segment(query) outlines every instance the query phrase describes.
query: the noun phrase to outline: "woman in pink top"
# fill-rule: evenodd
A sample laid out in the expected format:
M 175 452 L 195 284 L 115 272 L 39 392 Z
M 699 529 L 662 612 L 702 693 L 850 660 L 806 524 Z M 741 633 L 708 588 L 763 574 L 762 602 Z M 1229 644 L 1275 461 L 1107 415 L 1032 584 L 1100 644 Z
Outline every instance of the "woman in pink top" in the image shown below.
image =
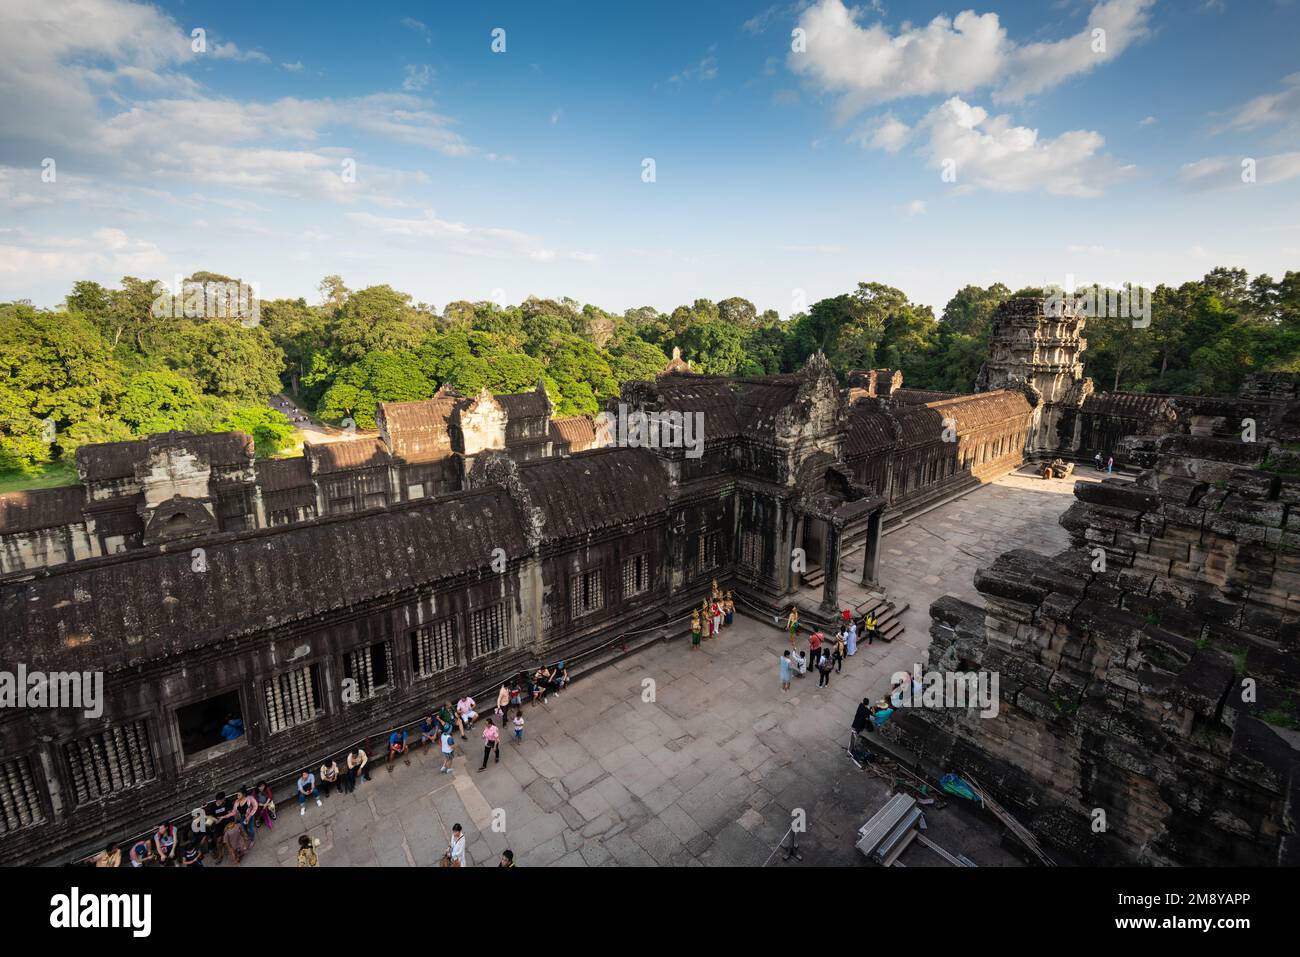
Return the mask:
M 484 754 L 482 766 L 477 770 L 482 771 L 486 769 L 489 758 L 495 752 L 495 763 L 499 763 L 500 756 L 499 747 L 499 732 L 493 718 L 489 717 L 483 730 Z

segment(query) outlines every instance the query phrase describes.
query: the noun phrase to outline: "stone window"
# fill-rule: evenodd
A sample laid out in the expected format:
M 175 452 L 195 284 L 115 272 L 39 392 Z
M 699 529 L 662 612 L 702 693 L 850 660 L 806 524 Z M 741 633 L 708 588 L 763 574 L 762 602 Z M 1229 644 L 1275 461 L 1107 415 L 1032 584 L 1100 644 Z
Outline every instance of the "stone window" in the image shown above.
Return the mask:
M 421 678 L 430 677 L 455 666 L 457 662 L 454 620 L 450 616 L 424 626 L 411 633 L 412 653 L 416 675 Z
M 715 568 L 720 564 L 720 534 L 716 532 L 702 534 L 699 540 L 697 557 L 699 569 L 704 571 Z
M 246 733 L 238 690 L 233 689 L 219 695 L 179 707 L 175 712 L 181 741 L 182 751 L 187 760 L 200 756 L 202 752 L 235 741 L 244 742 L 245 733 L 230 736 L 235 728 L 242 728 Z M 240 723 L 227 731 L 232 719 Z
M 146 722 L 140 720 L 112 726 L 64 745 L 64 754 L 69 767 L 77 805 L 85 804 L 155 779 L 157 774 Z
M 761 534 L 754 531 L 743 531 L 742 536 L 742 551 L 741 558 L 742 564 L 756 571 L 762 571 L 763 541 Z
M 407 491 L 408 500 L 416 500 L 424 497 L 424 488 L 423 484 L 418 483 L 409 485 Z
M 571 576 L 570 584 L 571 617 L 577 618 L 603 608 L 603 574 L 601 569 L 594 569 Z
M 505 609 L 503 604 L 499 603 L 472 613 L 470 617 L 470 655 L 472 660 L 497 651 L 502 648 L 505 642 Z
M 623 598 L 627 598 L 645 593 L 649 590 L 650 584 L 649 563 L 647 555 L 642 554 L 625 559 L 623 563 Z
M 320 665 L 310 665 L 274 676 L 263 683 L 270 733 L 277 733 L 314 720 L 324 714 L 320 669 Z
M 30 759 L 23 756 L 0 760 L 0 837 L 42 822 L 44 818 Z
M 371 698 L 391 688 L 393 680 L 392 645 L 391 641 L 382 641 L 348 652 L 344 657 L 344 677 L 354 683 L 345 686 L 344 701 L 350 703 Z

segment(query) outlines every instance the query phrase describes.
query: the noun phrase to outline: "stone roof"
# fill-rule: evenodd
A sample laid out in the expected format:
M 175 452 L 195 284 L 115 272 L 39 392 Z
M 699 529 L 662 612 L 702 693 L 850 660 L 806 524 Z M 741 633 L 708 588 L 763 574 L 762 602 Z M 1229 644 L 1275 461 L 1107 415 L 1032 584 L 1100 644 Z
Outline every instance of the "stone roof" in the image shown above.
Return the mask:
M 928 407 L 953 420 L 958 433 L 990 427 L 1009 420 L 1022 419 L 1026 421 L 1032 410 L 1024 395 L 1020 392 L 1011 390 L 996 390 L 987 392 L 953 398 L 929 403 Z
M 185 648 L 311 618 L 352 605 L 443 580 L 490 565 L 494 549 L 503 548 L 510 559 L 525 554 L 526 545 L 512 500 L 504 487 L 489 487 L 392 509 L 248 533 L 235 533 L 198 540 L 205 552 L 206 572 L 192 571 L 191 540 L 172 552 L 149 547 L 0 583 L 0 658 L 29 661 L 35 667 L 85 662 L 86 645 L 94 647 L 97 666 L 112 669 L 177 653 Z
M 856 404 L 850 409 L 846 453 L 849 458 L 855 458 L 862 455 L 881 452 L 895 444 L 898 440 L 893 417 L 875 401 Z
M 154 449 L 164 447 L 180 447 L 196 452 L 209 464 L 216 467 L 248 465 L 254 459 L 254 443 L 252 437 L 240 432 L 192 433 L 174 431 L 155 434 L 143 439 L 83 445 L 75 453 L 77 470 L 84 482 L 109 481 L 133 477 L 136 464 L 141 461 Z
M 934 391 L 909 388 L 901 388 L 891 393 L 889 397 L 893 402 L 902 405 L 920 405 L 960 397 L 960 393 Z
M 442 388 L 432 399 L 395 403 L 378 403 L 377 418 L 390 443 L 393 456 L 408 463 L 421 463 L 441 460 L 453 454 L 452 429 L 459 409 L 470 404 L 471 400 L 448 388 Z
M 667 477 L 661 464 L 651 451 L 639 448 L 607 448 L 588 451 L 562 458 L 547 459 L 518 466 L 518 474 L 534 506 L 540 508 L 544 517 L 543 538 L 554 539 L 579 535 L 665 511 L 669 505 Z
M 379 437 L 364 437 L 354 439 L 323 443 L 305 442 L 304 455 L 312 464 L 312 472 L 317 475 L 326 474 L 360 468 L 388 466 L 390 458 L 388 450 Z
M 1084 400 L 1081 408 L 1084 413 L 1098 414 L 1114 417 L 1144 420 L 1176 417 L 1176 411 L 1169 398 L 1163 395 L 1125 392 L 1090 393 Z
M 257 482 L 263 492 L 273 492 L 305 486 L 313 486 L 309 462 L 305 455 L 281 459 L 266 459 L 258 461 L 256 465 Z
M 595 429 L 594 420 L 589 416 L 580 415 L 551 419 L 551 438 L 553 442 L 566 445 L 571 452 L 581 452 L 591 448 L 595 440 Z
M 82 521 L 82 508 L 85 501 L 85 487 L 81 485 L 14 492 L 0 495 L 0 535 L 61 526 Z
M 506 410 L 509 419 L 524 418 L 537 418 L 549 416 L 551 408 L 546 393 L 539 388 L 533 391 L 512 394 L 494 395 L 495 400 Z

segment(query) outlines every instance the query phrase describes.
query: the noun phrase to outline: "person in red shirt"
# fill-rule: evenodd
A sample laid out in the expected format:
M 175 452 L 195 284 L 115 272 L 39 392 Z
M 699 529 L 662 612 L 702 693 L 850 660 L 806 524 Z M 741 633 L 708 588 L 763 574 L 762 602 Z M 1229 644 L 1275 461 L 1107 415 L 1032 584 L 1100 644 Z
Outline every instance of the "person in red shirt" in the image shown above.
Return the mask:
M 810 636 L 809 641 L 810 649 L 808 663 L 810 669 L 816 668 L 820 658 L 824 635 L 819 631 L 814 631 Z

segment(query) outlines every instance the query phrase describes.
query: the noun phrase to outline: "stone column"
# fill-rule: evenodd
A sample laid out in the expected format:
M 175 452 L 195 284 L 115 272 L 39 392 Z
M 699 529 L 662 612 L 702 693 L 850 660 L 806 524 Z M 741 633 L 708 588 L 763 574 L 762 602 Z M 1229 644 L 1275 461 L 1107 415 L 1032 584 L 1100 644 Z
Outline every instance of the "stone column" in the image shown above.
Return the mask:
M 802 583 L 803 577 L 802 573 L 794 570 L 793 565 L 793 549 L 803 549 L 803 541 L 805 517 L 801 512 L 794 523 L 794 533 L 791 546 L 783 559 L 789 572 L 788 579 L 788 592 L 792 593 L 798 589 Z
M 883 508 L 872 513 L 869 519 L 864 554 L 861 584 L 865 587 L 873 588 L 878 586 L 879 558 L 883 519 Z
M 831 613 L 839 611 L 837 597 L 838 589 L 840 530 L 833 521 L 827 520 L 826 525 L 822 567 L 825 575 L 821 608 L 825 612 Z

